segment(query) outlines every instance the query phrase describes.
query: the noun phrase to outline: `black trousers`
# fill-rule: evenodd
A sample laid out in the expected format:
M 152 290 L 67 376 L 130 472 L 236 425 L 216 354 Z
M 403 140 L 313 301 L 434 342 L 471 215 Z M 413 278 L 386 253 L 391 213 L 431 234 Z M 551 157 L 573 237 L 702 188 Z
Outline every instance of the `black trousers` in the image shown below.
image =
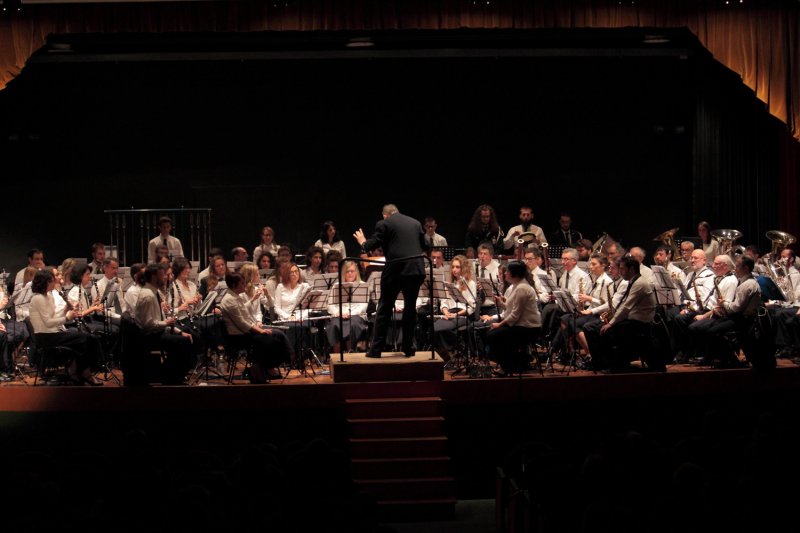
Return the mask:
M 76 365 L 76 369 L 79 374 L 92 366 L 94 356 L 92 347 L 97 345 L 92 343 L 90 335 L 76 330 L 68 330 L 64 332 L 50 333 L 42 333 L 36 334 L 36 342 L 39 347 L 46 350 L 58 346 L 70 348 L 76 352 L 75 359 Z
M 356 342 L 362 339 L 367 329 L 367 324 L 363 317 L 357 315 L 343 320 L 341 335 L 343 341 L 350 340 L 351 348 L 355 345 Z M 332 317 L 326 328 L 326 333 L 329 344 L 332 346 L 339 342 L 340 329 L 339 324 L 339 317 Z
M 422 283 L 425 275 L 415 275 L 411 276 L 401 276 L 396 279 L 381 277 L 381 297 L 378 305 L 370 350 L 370 354 L 379 355 L 385 344 L 395 302 L 399 294 L 403 294 L 405 303 L 402 318 L 402 351 L 407 354 L 413 352 L 417 315 L 415 304 Z
M 150 349 L 161 349 L 165 354 L 165 359 L 162 366 L 162 384 L 178 384 L 183 382 L 186 375 L 189 370 L 193 365 L 193 359 L 191 341 L 179 333 L 174 333 L 170 331 L 151 334 L 146 336 L 146 342 Z
M 494 359 L 507 372 L 515 372 L 523 369 L 528 363 L 525 349 L 541 332 L 541 328 L 528 328 L 516 326 L 510 327 L 504 325 L 488 331 L 486 338 L 490 358 Z
M 285 362 L 288 362 L 290 357 L 286 336 L 281 330 L 273 329 L 271 334 L 260 334 L 249 332 L 242 335 L 229 335 L 229 342 L 235 349 L 248 347 L 252 348 L 252 362 L 266 368 L 274 368 Z
M 775 334 L 775 343 L 777 347 L 783 349 L 787 348 L 796 350 L 800 349 L 800 318 L 797 314 L 797 308 L 793 307 L 788 308 L 776 307 L 769 310 L 773 323 Z
M 623 320 L 614 325 L 603 334 L 600 334 L 600 328 L 587 328 L 585 331 L 595 369 L 604 369 L 619 370 L 623 369 L 632 361 L 636 354 L 640 354 L 651 369 L 658 370 L 663 370 L 666 362 L 657 360 L 652 356 L 652 343 L 650 339 L 651 324 L 634 320 Z

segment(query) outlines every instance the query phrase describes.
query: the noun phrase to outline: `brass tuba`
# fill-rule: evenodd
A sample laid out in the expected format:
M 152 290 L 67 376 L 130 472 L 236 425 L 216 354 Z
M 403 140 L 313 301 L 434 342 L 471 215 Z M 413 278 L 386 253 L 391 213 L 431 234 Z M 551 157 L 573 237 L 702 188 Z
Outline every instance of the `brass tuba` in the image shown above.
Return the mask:
M 797 241 L 796 238 L 789 233 L 777 230 L 771 230 L 766 233 L 766 237 L 772 242 L 772 248 L 770 254 L 769 254 L 772 261 L 776 261 L 779 257 L 780 250 Z
M 603 232 L 594 243 L 592 246 L 592 254 L 602 253 L 602 249 L 605 244 L 611 237 L 605 232 Z
M 734 229 L 719 229 L 711 232 L 711 237 L 720 244 L 720 255 L 728 255 L 733 257 L 742 252 L 742 248 L 736 246 L 735 241 L 742 237 L 742 232 Z
M 678 227 L 665 231 L 657 236 L 652 240 L 662 242 L 663 244 L 671 249 L 672 257 L 671 261 L 680 261 L 681 259 L 680 251 L 675 240 L 675 236 L 679 229 Z

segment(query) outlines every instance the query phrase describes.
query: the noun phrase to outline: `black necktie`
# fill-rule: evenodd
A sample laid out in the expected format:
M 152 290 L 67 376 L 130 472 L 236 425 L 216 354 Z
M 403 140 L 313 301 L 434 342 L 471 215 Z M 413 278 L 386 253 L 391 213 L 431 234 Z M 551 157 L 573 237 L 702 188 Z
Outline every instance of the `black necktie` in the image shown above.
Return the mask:
M 566 275 L 565 280 L 565 284 L 564 288 L 568 290 L 569 290 L 569 272 L 567 272 Z
M 571 232 L 565 231 L 564 233 L 564 237 L 567 242 L 570 246 L 572 245 L 571 234 Z
M 163 241 L 163 245 L 168 247 L 168 242 L 167 238 L 164 238 Z
M 485 278 L 485 271 L 486 269 L 483 265 L 481 268 L 481 278 Z
M 162 306 L 162 300 L 160 295 L 158 291 L 156 291 L 157 300 L 158 306 L 160 312 L 160 316 L 162 321 L 165 320 L 165 319 Z

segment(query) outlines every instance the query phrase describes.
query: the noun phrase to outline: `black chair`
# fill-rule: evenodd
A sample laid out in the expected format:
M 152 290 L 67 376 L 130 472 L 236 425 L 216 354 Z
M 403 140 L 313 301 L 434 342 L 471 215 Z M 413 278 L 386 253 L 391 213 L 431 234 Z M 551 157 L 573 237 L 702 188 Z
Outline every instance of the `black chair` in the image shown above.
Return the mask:
M 245 367 L 243 374 L 247 371 L 252 359 L 252 345 L 247 337 L 243 335 L 230 335 L 224 326 L 222 329 L 222 338 L 224 351 L 225 355 L 228 360 L 229 367 L 228 384 L 233 384 L 233 379 L 238 362 L 243 356 L 245 360 Z
M 29 363 L 36 368 L 34 380 L 34 387 L 38 382 L 41 375 L 42 381 L 46 380 L 48 370 L 54 370 L 63 367 L 63 375 L 66 376 L 68 367 L 74 359 L 80 355 L 77 351 L 70 347 L 66 346 L 55 346 L 45 347 L 40 344 L 38 335 L 35 333 L 30 316 L 24 322 L 29 334 Z
M 156 381 L 155 377 L 159 375 L 163 353 L 159 350 L 150 350 L 145 337 L 142 331 L 127 312 L 122 317 L 120 323 L 120 367 L 123 372 L 123 385 L 128 386 L 141 386 L 146 385 L 152 381 Z

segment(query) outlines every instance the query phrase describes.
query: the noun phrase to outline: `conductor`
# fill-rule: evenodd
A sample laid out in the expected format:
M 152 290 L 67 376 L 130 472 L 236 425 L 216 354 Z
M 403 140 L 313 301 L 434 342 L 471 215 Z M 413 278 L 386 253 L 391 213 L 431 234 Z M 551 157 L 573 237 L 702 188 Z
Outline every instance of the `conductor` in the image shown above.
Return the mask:
M 367 241 L 361 228 L 353 234 L 365 253 L 381 246 L 387 259 L 381 278 L 381 295 L 377 309 L 372 341 L 367 357 L 380 358 L 392 316 L 394 305 L 399 293 L 403 294 L 405 302 L 402 319 L 402 348 L 406 358 L 416 355 L 413 343 L 417 315 L 415 303 L 424 277 L 424 264 L 421 256 L 428 247 L 421 224 L 416 220 L 400 213 L 395 205 L 388 204 L 383 207 L 383 219 L 377 223 L 373 236 Z M 420 258 L 399 262 L 392 262 L 396 259 L 411 256 L 420 256 Z

